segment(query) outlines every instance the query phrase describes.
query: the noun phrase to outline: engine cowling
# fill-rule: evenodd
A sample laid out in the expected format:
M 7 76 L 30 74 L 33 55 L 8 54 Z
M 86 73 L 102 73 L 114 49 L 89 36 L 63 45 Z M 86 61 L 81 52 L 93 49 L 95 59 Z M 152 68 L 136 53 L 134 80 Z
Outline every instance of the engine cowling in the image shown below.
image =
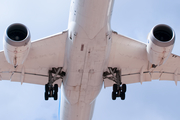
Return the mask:
M 30 50 L 31 43 L 30 36 L 30 32 L 26 26 L 22 24 L 18 23 L 15 23 L 11 25 L 6 29 L 4 36 L 4 53 L 7 61 L 15 67 L 17 67 L 19 65 L 23 64 L 27 57 Z
M 148 36 L 147 52 L 147 56 L 149 61 L 152 65 L 152 67 L 160 66 L 161 65 L 165 63 L 171 53 L 174 46 L 175 40 L 175 33 L 172 29 L 172 28 L 167 25 L 163 24 L 158 24 L 160 25 L 155 26 L 150 32 Z

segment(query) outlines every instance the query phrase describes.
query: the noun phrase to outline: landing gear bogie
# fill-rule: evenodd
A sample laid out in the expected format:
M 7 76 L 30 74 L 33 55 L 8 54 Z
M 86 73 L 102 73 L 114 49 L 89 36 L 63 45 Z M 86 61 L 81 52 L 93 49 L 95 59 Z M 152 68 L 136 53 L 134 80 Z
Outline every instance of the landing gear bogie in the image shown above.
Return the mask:
M 63 79 L 63 78 L 66 74 L 66 73 L 62 71 L 62 67 L 58 67 L 60 68 L 52 68 L 52 70 L 49 70 L 48 74 L 49 72 L 49 78 L 48 82 L 45 86 L 45 91 L 44 96 L 46 101 L 47 99 L 48 101 L 49 97 L 53 97 L 55 101 L 56 100 L 58 99 L 58 84 L 52 84 L 59 79 Z
M 115 84 L 113 86 L 112 99 L 112 100 L 116 100 L 117 97 L 120 97 L 122 99 L 120 100 L 125 100 L 126 84 L 121 85 L 123 86 L 116 87 L 119 85 Z
M 54 98 L 54 100 L 57 100 L 58 97 L 58 85 L 56 84 L 54 86 L 48 86 L 48 84 L 45 85 L 45 90 L 46 90 L 44 94 L 45 95 L 45 100 L 48 100 L 49 99 L 49 97 L 53 97 Z M 47 88 L 49 88 L 47 89 Z M 47 86 L 48 86 L 48 87 Z

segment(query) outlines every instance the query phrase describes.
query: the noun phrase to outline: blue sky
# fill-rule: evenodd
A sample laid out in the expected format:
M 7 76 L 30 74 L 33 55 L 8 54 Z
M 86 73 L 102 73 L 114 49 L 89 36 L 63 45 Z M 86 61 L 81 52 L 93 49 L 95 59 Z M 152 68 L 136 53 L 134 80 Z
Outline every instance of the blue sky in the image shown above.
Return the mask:
M 112 88 L 103 88 L 97 99 L 94 113 L 93 120 L 115 120 L 113 119 L 134 120 L 179 120 L 180 116 L 179 112 L 180 110 L 180 84 L 176 86 L 174 82 L 170 81 L 161 81 L 158 80 L 141 84 L 139 83 L 128 85 L 128 88 L 125 102 L 118 99 L 115 101 L 111 101 L 111 96 Z M 114 6 L 112 21 L 112 29 L 124 35 L 146 43 L 148 34 L 153 26 L 161 23 L 170 25 L 176 31 L 176 42 L 173 51 L 173 53 L 180 55 L 180 24 L 179 26 L 180 18 L 180 1 L 176 0 L 137 0 L 136 1 L 130 0 L 116 0 Z M 7 26 L 13 23 L 18 22 L 25 24 L 31 30 L 32 41 L 44 37 L 60 32 L 67 28 L 69 12 L 70 0 L 25 0 L 0 0 L 0 34 L 1 38 L 0 43 L 0 50 L 3 49 L 2 45 L 3 35 Z M 58 115 L 59 101 L 50 100 L 48 101 L 44 101 L 44 86 L 28 84 L 15 83 L 8 81 L 0 81 L 0 120 L 9 120 L 13 119 L 22 120 L 58 120 Z

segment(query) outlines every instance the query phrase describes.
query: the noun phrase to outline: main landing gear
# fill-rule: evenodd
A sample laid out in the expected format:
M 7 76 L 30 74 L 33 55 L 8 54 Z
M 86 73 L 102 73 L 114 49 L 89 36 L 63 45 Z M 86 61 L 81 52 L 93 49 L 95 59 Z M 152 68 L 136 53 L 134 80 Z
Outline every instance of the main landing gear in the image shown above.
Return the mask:
M 45 91 L 44 96 L 46 101 L 47 99 L 48 101 L 49 97 L 53 97 L 55 101 L 56 100 L 58 99 L 58 84 L 55 84 L 53 85 L 54 82 L 59 79 L 63 79 L 63 78 L 66 74 L 66 73 L 62 71 L 62 67 L 58 67 L 60 68 L 52 68 L 52 70 L 49 70 L 48 74 L 49 72 L 49 78 L 48 82 L 45 86 Z M 56 77 L 59 76 L 61 77 Z
M 122 99 L 120 100 L 125 100 L 126 86 L 126 84 L 122 84 L 121 79 L 121 70 L 116 69 L 118 68 L 113 68 L 109 67 L 108 69 L 109 71 L 104 72 L 103 75 L 104 79 L 108 79 L 114 81 L 116 84 L 113 85 L 112 98 L 112 100 L 116 100 L 117 97 L 119 97 Z
M 50 87 L 47 83 L 45 86 L 45 94 L 44 94 L 45 96 L 45 100 L 48 100 L 50 96 L 51 97 L 54 97 L 54 100 L 57 100 L 58 96 L 58 86 L 56 83 L 53 87 L 52 84 Z
M 116 84 L 113 85 L 112 99 L 115 100 L 116 100 L 117 97 L 120 97 L 122 99 L 120 100 L 125 100 L 126 86 L 126 84 L 121 84 L 123 85 L 119 86 Z

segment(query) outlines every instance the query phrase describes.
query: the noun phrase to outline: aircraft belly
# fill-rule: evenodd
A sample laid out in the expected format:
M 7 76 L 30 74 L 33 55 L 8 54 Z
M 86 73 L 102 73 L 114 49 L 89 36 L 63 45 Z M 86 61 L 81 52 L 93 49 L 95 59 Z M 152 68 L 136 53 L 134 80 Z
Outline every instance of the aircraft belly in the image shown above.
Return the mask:
M 72 48 L 70 55 L 70 60 L 67 69 L 67 74 L 63 81 L 63 96 L 64 102 L 62 103 L 66 112 L 62 113 L 62 117 L 68 116 L 69 120 L 81 120 L 88 120 L 90 119 L 93 113 L 94 108 L 95 100 L 99 93 L 102 87 L 103 83 L 103 78 L 102 76 L 105 62 L 106 50 L 106 37 L 102 38 L 100 38 L 92 40 L 79 38 L 75 39 Z M 81 47 L 82 43 L 84 47 L 82 52 Z M 65 120 L 67 119 L 63 119 L 61 120 Z
M 95 100 L 89 104 L 90 103 L 78 102 L 74 104 L 70 104 L 65 98 L 63 93 L 63 89 L 60 90 L 62 90 L 61 93 L 62 91 L 61 98 L 61 113 L 60 120 L 91 120 L 92 118 L 94 108 L 95 102 Z
M 88 103 L 91 103 L 96 97 L 100 91 L 101 88 L 103 83 L 102 73 L 103 73 L 105 54 L 105 47 L 104 50 L 95 52 L 87 47 L 87 48 L 85 51 L 86 54 L 84 54 L 82 53 L 81 55 L 77 54 L 75 55 L 80 57 L 76 59 L 74 59 L 72 57 L 72 63 L 70 67 L 68 68 L 66 80 L 64 82 L 65 95 L 68 101 L 72 104 L 76 103 L 80 101 Z
M 63 80 L 63 83 L 61 88 L 62 92 L 61 97 L 61 113 L 60 120 L 91 120 L 93 114 L 96 97 L 97 97 L 102 87 L 103 83 L 103 72 L 106 67 L 107 69 L 108 54 L 109 48 L 109 44 L 111 32 L 110 24 L 109 23 L 112 10 L 113 0 L 106 0 L 108 1 L 100 0 L 73 0 L 71 5 L 69 22 L 68 27 L 69 31 L 67 43 L 66 64 L 65 63 L 66 69 L 66 76 Z

